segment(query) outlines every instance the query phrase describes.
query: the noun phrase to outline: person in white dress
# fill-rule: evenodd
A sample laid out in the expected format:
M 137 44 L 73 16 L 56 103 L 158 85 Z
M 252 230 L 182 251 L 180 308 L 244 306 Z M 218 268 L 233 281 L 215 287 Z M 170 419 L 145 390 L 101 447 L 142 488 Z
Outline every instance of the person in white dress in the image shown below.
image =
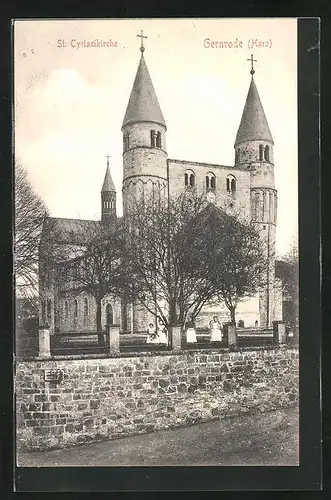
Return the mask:
M 197 342 L 196 332 L 195 329 L 195 325 L 192 317 L 186 322 L 185 326 L 186 334 L 186 342 L 189 343 L 193 343 Z
M 167 333 L 165 325 L 164 326 L 162 322 L 159 322 L 158 327 L 157 337 L 158 339 L 158 343 L 164 344 L 168 344 L 168 340 Z
M 213 342 L 221 342 L 222 340 L 222 333 L 221 324 L 218 319 L 217 316 L 214 316 L 209 325 L 210 327 L 211 335 L 211 339 L 209 339 Z

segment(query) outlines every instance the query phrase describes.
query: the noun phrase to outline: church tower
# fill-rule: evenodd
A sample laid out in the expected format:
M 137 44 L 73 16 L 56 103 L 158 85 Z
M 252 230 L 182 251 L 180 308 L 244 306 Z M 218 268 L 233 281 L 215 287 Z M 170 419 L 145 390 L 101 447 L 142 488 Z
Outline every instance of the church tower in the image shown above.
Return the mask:
M 235 151 L 235 167 L 250 172 L 251 198 L 251 220 L 256 224 L 264 242 L 269 261 L 265 285 L 260 295 L 260 327 L 271 327 L 275 316 L 275 246 L 277 215 L 277 192 L 275 188 L 274 175 L 273 150 L 274 143 L 254 79 L 253 56 L 251 56 L 251 81 L 244 109 L 234 145 Z
M 101 222 L 106 224 L 117 218 L 116 217 L 116 191 L 111 175 L 109 165 L 109 157 L 107 154 L 107 163 L 106 172 L 101 192 Z
M 167 195 L 167 158 L 165 137 L 166 125 L 149 73 L 144 56 L 143 34 L 137 36 L 141 37 L 141 56 L 122 126 L 123 138 L 123 208 L 124 216 L 129 210 L 131 204 L 143 194 Z
M 145 37 L 141 31 L 141 45 L 140 49 L 141 55 L 133 86 L 122 125 L 123 141 L 123 182 L 122 186 L 123 200 L 123 213 L 124 217 L 129 214 L 136 201 L 138 202 L 142 197 L 167 198 L 168 194 L 168 172 L 165 133 L 167 129 L 165 122 L 144 57 L 145 48 L 143 42 Z M 131 332 L 144 331 L 151 322 L 156 326 L 156 317 L 139 304 L 127 304 L 125 308 L 125 317 L 122 322 L 127 326 L 126 330 Z M 155 304 L 151 304 L 152 309 L 156 308 Z

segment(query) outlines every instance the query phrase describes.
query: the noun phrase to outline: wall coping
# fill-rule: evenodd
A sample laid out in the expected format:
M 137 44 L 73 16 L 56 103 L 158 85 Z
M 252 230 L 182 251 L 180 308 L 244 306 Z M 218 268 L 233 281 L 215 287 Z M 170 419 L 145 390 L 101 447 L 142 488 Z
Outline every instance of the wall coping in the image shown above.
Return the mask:
M 28 362 L 53 361 L 70 360 L 74 361 L 78 360 L 101 359 L 113 359 L 130 358 L 153 357 L 178 356 L 191 355 L 199 353 L 200 354 L 224 354 L 237 352 L 238 353 L 258 352 L 265 351 L 279 351 L 290 350 L 299 351 L 298 346 L 281 345 L 281 346 L 273 345 L 275 346 L 258 346 L 253 348 L 249 347 L 244 347 L 204 349 L 194 349 L 174 351 L 155 351 L 133 352 L 110 354 L 108 353 L 72 355 L 61 355 L 51 356 L 43 360 L 39 357 L 16 358 L 16 364 Z

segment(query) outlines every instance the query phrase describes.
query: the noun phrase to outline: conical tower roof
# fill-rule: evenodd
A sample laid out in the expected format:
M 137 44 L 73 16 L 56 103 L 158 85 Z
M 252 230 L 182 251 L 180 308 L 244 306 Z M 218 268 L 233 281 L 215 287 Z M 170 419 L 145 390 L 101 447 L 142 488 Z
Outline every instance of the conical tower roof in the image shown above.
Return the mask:
M 237 134 L 235 142 L 235 146 L 242 142 L 256 140 L 265 140 L 273 143 L 273 139 L 269 127 L 264 111 L 258 92 L 253 76 L 252 77 L 248 93 L 239 128 Z
M 143 122 L 148 121 L 158 123 L 166 127 L 164 118 L 155 92 L 144 57 L 142 53 L 133 86 L 128 104 L 123 122 L 122 127 L 130 123 Z
M 109 163 L 107 161 L 107 165 L 106 172 L 102 188 L 101 192 L 108 192 L 112 191 L 116 192 L 116 191 L 112 178 L 109 167 Z

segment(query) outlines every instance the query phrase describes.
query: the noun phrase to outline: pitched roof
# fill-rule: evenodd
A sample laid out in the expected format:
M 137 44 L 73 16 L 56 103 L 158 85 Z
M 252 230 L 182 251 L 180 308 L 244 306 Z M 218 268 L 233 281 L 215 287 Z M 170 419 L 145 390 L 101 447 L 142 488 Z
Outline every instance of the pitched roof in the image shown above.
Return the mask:
M 97 231 L 100 226 L 100 221 L 94 220 L 72 219 L 48 217 L 45 221 L 42 233 L 42 239 L 52 239 L 57 243 L 84 244 L 92 233 Z
M 107 167 L 105 176 L 101 192 L 103 192 L 116 191 L 112 178 L 109 167 L 109 164 L 107 164 Z
M 273 142 L 273 140 L 265 114 L 253 76 L 252 77 L 243 112 L 240 124 L 235 141 L 235 146 L 241 142 L 253 140 L 265 140 Z
M 122 127 L 130 123 L 145 122 L 145 121 L 158 123 L 166 127 L 164 118 L 155 92 L 149 73 L 143 54 L 142 53 L 140 60 L 133 86 L 123 122 Z

